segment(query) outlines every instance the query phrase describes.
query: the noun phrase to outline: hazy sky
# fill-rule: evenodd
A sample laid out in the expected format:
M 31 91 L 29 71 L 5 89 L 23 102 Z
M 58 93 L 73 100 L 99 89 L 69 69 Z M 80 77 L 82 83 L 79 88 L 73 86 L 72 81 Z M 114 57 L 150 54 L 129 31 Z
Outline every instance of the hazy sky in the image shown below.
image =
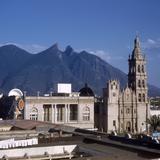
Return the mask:
M 71 45 L 76 51 L 86 50 L 101 57 L 111 64 L 119 68 L 127 73 L 128 71 L 128 61 L 127 63 L 128 55 L 132 52 L 133 46 L 133 41 L 137 33 L 140 37 L 143 52 L 147 54 L 148 63 L 149 81 L 150 83 L 160 87 L 160 71 L 158 70 L 160 59 L 160 0 L 0 0 L 0 45 L 8 43 L 14 43 L 32 52 L 38 52 L 58 42 L 60 49 L 64 49 L 67 45 Z

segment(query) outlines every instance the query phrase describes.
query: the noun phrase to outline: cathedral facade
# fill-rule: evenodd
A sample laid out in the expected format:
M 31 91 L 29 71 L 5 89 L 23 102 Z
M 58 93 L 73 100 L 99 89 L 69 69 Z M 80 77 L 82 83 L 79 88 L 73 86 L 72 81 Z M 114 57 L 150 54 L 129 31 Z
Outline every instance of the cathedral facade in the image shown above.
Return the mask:
M 128 63 L 129 65 L 128 79 L 128 83 L 124 89 L 122 91 L 120 88 L 120 84 L 118 80 L 111 80 L 107 83 L 107 87 L 103 89 L 103 104 L 104 104 L 100 113 L 101 115 L 100 125 L 99 128 L 100 128 L 104 131 L 110 132 L 112 131 L 123 132 L 138 133 L 142 132 L 147 131 L 147 127 L 146 120 L 149 116 L 149 112 L 150 106 L 149 108 L 148 94 L 147 79 L 146 64 L 146 60 L 144 55 L 142 54 L 140 46 L 139 38 L 137 37 L 136 36 L 134 43 L 134 48 L 131 55 L 129 55 Z

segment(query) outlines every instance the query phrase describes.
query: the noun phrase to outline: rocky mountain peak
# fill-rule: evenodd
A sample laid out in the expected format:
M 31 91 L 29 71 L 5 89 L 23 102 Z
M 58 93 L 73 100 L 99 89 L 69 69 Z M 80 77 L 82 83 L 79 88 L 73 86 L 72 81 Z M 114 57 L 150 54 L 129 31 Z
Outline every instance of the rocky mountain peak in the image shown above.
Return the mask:
M 52 45 L 49 49 L 55 51 L 59 51 L 58 43 L 56 43 Z
M 70 54 L 74 52 L 73 48 L 69 45 L 68 45 L 65 50 L 64 52 L 67 54 Z
M 72 83 L 74 91 L 76 91 L 83 87 L 84 83 L 87 82 L 93 91 L 98 95 L 102 95 L 102 89 L 106 84 L 107 81 L 111 79 L 118 79 L 120 82 L 122 87 L 126 85 L 127 81 L 127 75 L 118 69 L 112 66 L 106 62 L 96 56 L 85 51 L 79 52 L 74 51 L 71 46 L 67 46 L 64 52 L 58 49 L 58 44 L 56 43 L 46 50 L 35 55 L 27 52 L 19 48 L 15 50 L 11 50 L 6 46 L 3 50 L 0 46 L 0 69 L 1 67 L 0 73 L 1 77 L 0 82 L 0 90 L 2 90 L 6 93 L 14 87 L 16 87 L 24 91 L 27 91 L 28 95 L 33 94 L 39 91 L 43 94 L 48 92 L 53 86 L 60 82 L 65 83 Z M 160 95 L 160 89 L 156 87 L 149 86 L 149 92 L 153 97 L 153 92 L 156 96 Z

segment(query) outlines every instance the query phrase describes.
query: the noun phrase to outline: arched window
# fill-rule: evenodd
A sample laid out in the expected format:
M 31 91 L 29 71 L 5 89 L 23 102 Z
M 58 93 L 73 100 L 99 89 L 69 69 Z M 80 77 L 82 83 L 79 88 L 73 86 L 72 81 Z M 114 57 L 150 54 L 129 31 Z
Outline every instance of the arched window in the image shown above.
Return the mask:
M 126 129 L 129 133 L 131 130 L 131 122 L 129 120 L 126 124 Z
M 38 120 L 38 109 L 34 107 L 31 109 L 30 116 L 30 120 Z
M 83 110 L 83 121 L 89 121 L 90 119 L 90 111 L 89 107 L 85 107 Z
M 139 102 L 143 101 L 142 100 L 141 98 L 142 98 L 140 93 L 139 92 L 138 97 Z
M 140 72 L 140 65 L 138 65 L 138 72 Z
M 146 81 L 142 80 L 142 85 L 144 89 L 145 87 L 145 82 Z
M 144 74 L 144 65 L 142 65 L 142 71 Z
M 142 81 L 138 80 L 138 85 L 139 89 L 141 86 L 141 82 Z
M 130 113 L 130 109 L 128 107 L 126 110 L 127 115 L 128 114 Z

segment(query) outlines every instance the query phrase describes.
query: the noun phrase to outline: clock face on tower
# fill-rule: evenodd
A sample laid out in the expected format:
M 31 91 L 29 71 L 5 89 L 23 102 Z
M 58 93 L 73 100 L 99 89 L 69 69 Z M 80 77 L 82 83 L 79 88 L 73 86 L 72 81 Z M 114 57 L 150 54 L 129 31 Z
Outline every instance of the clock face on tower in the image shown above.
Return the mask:
M 117 96 L 116 95 L 115 91 L 114 93 L 113 91 L 113 97 Z

